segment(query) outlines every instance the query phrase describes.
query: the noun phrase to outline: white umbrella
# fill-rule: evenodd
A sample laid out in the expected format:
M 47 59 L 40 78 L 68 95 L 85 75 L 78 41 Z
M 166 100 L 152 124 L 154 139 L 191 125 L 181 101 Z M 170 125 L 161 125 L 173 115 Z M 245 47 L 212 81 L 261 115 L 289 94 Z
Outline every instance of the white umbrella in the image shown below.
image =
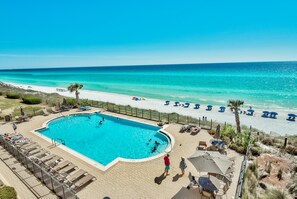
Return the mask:
M 194 165 L 198 172 L 206 172 L 215 173 L 223 175 L 225 175 L 228 169 L 232 166 L 232 162 L 222 155 L 221 158 L 218 154 L 214 155 L 211 155 L 210 152 L 205 152 L 201 154 L 201 153 L 196 151 L 193 155 L 188 158 L 189 161 Z

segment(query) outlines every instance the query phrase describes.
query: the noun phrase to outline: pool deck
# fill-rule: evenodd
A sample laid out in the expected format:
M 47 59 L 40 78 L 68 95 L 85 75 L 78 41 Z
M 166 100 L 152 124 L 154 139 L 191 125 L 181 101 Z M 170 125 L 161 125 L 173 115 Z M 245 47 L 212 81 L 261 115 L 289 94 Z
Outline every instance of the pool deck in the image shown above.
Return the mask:
M 164 171 L 163 156 L 149 161 L 133 163 L 129 162 L 119 162 L 104 172 L 70 153 L 58 147 L 54 147 L 47 141 L 41 137 L 31 133 L 32 130 L 40 128 L 44 122 L 59 116 L 61 114 L 51 114 L 48 116 L 37 116 L 31 119 L 31 121 L 18 124 L 17 132 L 21 133 L 25 136 L 31 138 L 52 153 L 57 154 L 93 175 L 98 179 L 77 193 L 80 199 L 95 199 L 107 197 L 112 198 L 181 198 L 194 199 L 201 198 L 197 188 L 190 190 L 186 189 L 190 182 L 189 177 L 190 174 L 197 177 L 199 174 L 191 163 L 186 160 L 188 166 L 185 176 L 179 177 L 180 170 L 179 163 L 181 157 L 187 158 L 195 151 L 199 141 L 208 141 L 213 138 L 204 130 L 193 136 L 188 133 L 179 133 L 180 125 L 176 124 L 170 124 L 165 130 L 175 138 L 175 143 L 170 153 L 171 165 L 170 175 L 165 178 L 161 178 Z M 243 157 L 233 151 L 228 150 L 228 157 L 236 156 L 234 177 L 227 193 L 227 198 L 232 198 L 235 193 L 241 162 Z M 104 114 L 112 115 L 140 122 L 156 125 L 156 122 L 118 114 L 108 112 L 104 112 Z M 8 184 L 15 185 L 14 178 L 7 177 L 2 171 L 7 170 L 6 165 L 0 163 L 0 178 L 4 178 Z M 13 131 L 11 124 L 12 123 L 1 125 L 1 133 L 12 133 Z M 14 186 L 20 196 L 25 195 L 27 191 L 24 186 Z M 62 113 L 65 114 L 76 113 L 76 109 Z M 155 183 L 156 180 L 162 183 L 159 184 Z

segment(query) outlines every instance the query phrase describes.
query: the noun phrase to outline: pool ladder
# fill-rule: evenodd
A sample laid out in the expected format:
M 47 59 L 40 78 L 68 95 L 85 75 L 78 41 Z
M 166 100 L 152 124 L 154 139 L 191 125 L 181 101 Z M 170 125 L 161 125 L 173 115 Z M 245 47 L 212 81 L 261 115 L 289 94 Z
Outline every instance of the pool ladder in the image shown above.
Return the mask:
M 52 144 L 56 146 L 58 144 L 56 143 L 61 143 L 62 145 L 66 145 L 65 140 L 58 138 L 53 138 L 52 140 Z

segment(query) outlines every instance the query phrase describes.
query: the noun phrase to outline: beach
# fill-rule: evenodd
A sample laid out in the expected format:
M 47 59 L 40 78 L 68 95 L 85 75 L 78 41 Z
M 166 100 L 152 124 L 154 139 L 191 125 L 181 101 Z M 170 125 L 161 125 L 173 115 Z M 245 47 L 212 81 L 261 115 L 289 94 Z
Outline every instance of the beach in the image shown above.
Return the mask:
M 189 108 L 184 108 L 180 106 L 176 107 L 172 105 L 175 103 L 171 101 L 168 106 L 164 105 L 165 101 L 157 99 L 147 98 L 143 100 L 138 101 L 132 100 L 133 95 L 127 95 L 104 92 L 85 90 L 81 89 L 80 92 L 80 98 L 85 99 L 96 100 L 100 101 L 113 103 L 121 105 L 129 105 L 133 107 L 139 108 L 156 110 L 160 112 L 169 113 L 178 113 L 182 115 L 189 116 L 197 118 L 207 117 L 207 120 L 213 120 L 220 123 L 227 123 L 235 125 L 235 119 L 234 114 L 227 107 L 225 113 L 218 112 L 220 106 L 213 106 L 212 111 L 205 111 L 207 104 L 201 104 L 200 109 L 194 109 L 194 104 L 191 104 Z M 297 135 L 297 122 L 290 122 L 286 120 L 288 112 L 286 111 L 280 112 L 276 119 L 269 118 L 265 118 L 261 117 L 263 110 L 254 108 L 255 112 L 254 116 L 250 116 L 242 114 L 240 114 L 240 120 L 242 125 L 250 126 L 266 133 L 276 135 Z M 61 92 L 59 89 L 66 89 L 59 87 L 57 91 L 57 87 L 40 86 L 25 84 L 20 84 L 8 82 L 4 82 L 16 87 L 38 91 L 46 93 L 58 93 L 63 96 L 71 97 L 75 97 L 74 93 L 70 93 L 67 91 Z

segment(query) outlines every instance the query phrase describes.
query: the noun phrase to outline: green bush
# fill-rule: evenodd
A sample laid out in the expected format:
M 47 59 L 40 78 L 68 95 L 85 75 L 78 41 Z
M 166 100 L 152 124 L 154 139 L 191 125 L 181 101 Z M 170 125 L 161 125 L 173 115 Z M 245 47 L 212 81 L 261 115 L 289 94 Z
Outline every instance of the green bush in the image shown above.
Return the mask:
M 246 152 L 245 148 L 242 146 L 238 146 L 237 144 L 233 143 L 229 145 L 229 148 L 236 151 L 237 152 L 241 154 L 245 154 Z
M 254 156 L 260 156 L 261 152 L 262 154 L 262 149 L 260 147 L 256 147 L 254 146 L 250 148 L 251 154 Z
M 286 147 L 286 152 L 292 155 L 296 156 L 297 154 L 297 147 L 295 147 L 290 145 Z
M 2 94 L 4 93 L 0 92 L 0 96 L 4 95 Z
M 225 143 L 227 145 L 231 142 L 230 138 L 226 136 L 222 137 L 222 139 Z
M 12 99 L 19 99 L 20 98 L 20 94 L 18 93 L 7 93 L 6 96 L 7 98 Z
M 264 145 L 272 146 L 274 144 L 274 140 L 272 138 L 268 137 L 267 137 L 263 139 L 262 142 Z
M 22 98 L 23 102 L 23 103 L 28 104 L 40 104 L 42 101 L 42 99 L 38 97 L 32 96 L 27 96 Z
M 2 186 L 4 187 L 0 187 L 0 198 L 3 199 L 17 199 L 17 194 L 14 188 L 12 187 L 6 186 Z

